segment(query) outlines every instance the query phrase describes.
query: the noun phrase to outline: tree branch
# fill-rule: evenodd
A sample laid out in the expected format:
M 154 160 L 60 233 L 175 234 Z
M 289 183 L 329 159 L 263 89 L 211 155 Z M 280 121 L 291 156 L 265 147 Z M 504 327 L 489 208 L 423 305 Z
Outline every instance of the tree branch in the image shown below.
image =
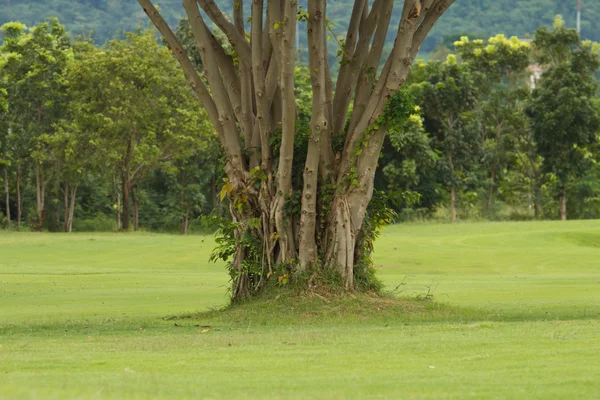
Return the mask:
M 418 53 L 421 45 L 432 28 L 444 12 L 453 4 L 455 0 L 426 0 L 423 9 L 424 17 L 416 31 L 413 38 L 413 44 L 411 50 L 411 58 L 414 60 Z
M 245 162 L 242 154 L 240 137 L 235 122 L 234 112 L 233 112 L 222 77 L 217 64 L 215 53 L 211 44 L 210 35 L 197 6 L 196 0 L 184 0 L 184 7 L 189 19 L 196 44 L 201 54 L 206 77 L 212 90 L 214 100 L 218 113 L 218 121 L 217 126 L 220 126 L 223 132 L 224 140 L 224 146 L 229 157 L 229 162 L 240 179 L 245 179 Z
M 382 0 L 380 13 L 374 16 L 378 20 L 377 25 L 370 51 L 368 53 L 367 58 L 359 73 L 357 80 L 357 86 L 355 90 L 353 113 L 350 123 L 348 132 L 352 132 L 363 114 L 367 103 L 370 97 L 380 61 L 388 31 L 391 18 L 394 0 Z
M 206 110 L 209 117 L 213 125 L 218 132 L 222 143 L 224 143 L 223 133 L 218 122 L 219 121 L 216 106 L 209 92 L 179 41 L 164 19 L 150 0 L 137 0 L 152 22 L 165 39 L 175 57 L 182 67 L 190 85 L 198 97 L 201 103 Z
M 255 94 L 255 98 L 257 109 L 257 113 L 258 133 L 261 149 L 261 165 L 264 170 L 270 172 L 272 161 L 270 143 L 271 122 L 269 117 L 270 101 L 269 93 L 267 92 L 265 72 L 264 57 L 263 45 L 266 43 L 264 39 L 263 22 L 264 0 L 255 0 L 253 4 L 252 11 L 251 41 L 252 57 L 252 68 L 254 80 Z M 271 90 L 274 94 L 275 87 Z
M 229 21 L 227 19 L 217 5 L 214 0 L 197 0 L 202 9 L 206 12 L 209 17 L 225 34 L 235 49 L 240 59 L 251 60 L 251 50 L 245 39 L 236 26 Z
M 324 67 L 326 55 L 323 38 L 326 34 L 326 0 L 309 0 L 308 7 L 309 18 L 308 22 L 309 62 L 313 95 L 312 104 L 312 114 L 310 123 L 311 129 L 303 177 L 303 184 L 299 241 L 299 270 L 305 270 L 317 263 L 317 249 L 315 241 L 317 218 L 317 200 L 318 172 L 321 155 L 321 135 L 326 134 L 330 127 L 326 112 L 326 71 Z

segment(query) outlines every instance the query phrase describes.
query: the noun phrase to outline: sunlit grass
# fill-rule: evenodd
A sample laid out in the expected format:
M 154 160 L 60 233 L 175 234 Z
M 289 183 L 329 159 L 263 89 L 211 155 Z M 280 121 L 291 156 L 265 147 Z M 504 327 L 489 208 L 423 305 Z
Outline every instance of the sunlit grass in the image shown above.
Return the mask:
M 376 264 L 387 287 L 407 297 L 401 300 L 360 296 L 345 299 L 308 294 L 299 299 L 285 294 L 223 311 L 213 311 L 226 304 L 228 279 L 223 266 L 206 263 L 212 244 L 211 238 L 142 234 L 87 234 L 65 235 L 0 233 L 0 398 L 64 399 L 69 398 L 367 398 L 600 398 L 600 222 L 487 223 L 448 225 L 398 225 L 386 229 L 376 247 Z M 414 300 L 433 293 L 435 301 Z

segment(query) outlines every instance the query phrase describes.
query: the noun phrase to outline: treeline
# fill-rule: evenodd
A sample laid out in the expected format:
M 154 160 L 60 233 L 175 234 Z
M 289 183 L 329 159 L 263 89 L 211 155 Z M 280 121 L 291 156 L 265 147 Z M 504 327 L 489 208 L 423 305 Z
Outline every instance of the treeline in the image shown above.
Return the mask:
M 498 35 L 487 40 L 474 40 L 464 37 L 454 44 L 455 52 L 448 55 L 445 61 L 419 62 L 413 69 L 408 83 L 403 89 L 416 101 L 417 107 L 405 124 L 389 130 L 376 183 L 376 188 L 387 192 L 395 208 L 407 218 L 426 217 L 435 214 L 453 221 L 459 218 L 520 219 L 535 218 L 600 218 L 600 178 L 598 138 L 600 131 L 599 102 L 595 97 L 598 86 L 593 73 L 598 70 L 600 46 L 589 41 L 581 41 L 575 29 L 567 29 L 561 17 L 556 17 L 553 30 L 543 27 L 536 31 L 532 42 Z
M 55 231 L 124 230 L 142 229 L 186 232 L 203 214 L 225 214 L 222 156 L 215 133 L 186 83 L 175 59 L 151 30 L 127 33 L 99 48 L 87 37 L 71 38 L 56 19 L 28 29 L 21 23 L 8 23 L 1 27 L 4 43 L 0 50 L 0 181 L 3 185 L 0 227 Z M 594 73 L 598 68 L 599 45 L 582 40 L 557 17 L 553 29 L 539 28 L 531 42 L 498 35 L 486 40 L 461 38 L 443 53 L 443 60 L 417 61 L 405 85 L 390 101 L 384 117 L 388 132 L 376 177 L 374 207 L 391 206 L 402 219 L 438 218 L 448 220 L 465 219 L 600 218 L 600 150 L 597 139 L 600 132 L 600 115 Z M 304 66 L 296 69 L 297 134 L 295 146 L 300 154 L 308 142 L 311 104 L 310 74 Z M 200 71 L 202 62 L 184 20 L 176 31 Z M 303 161 L 295 156 L 293 174 L 294 188 L 301 188 Z M 299 212 L 300 194 L 288 198 L 289 215 Z M 276 152 L 280 139 L 274 131 L 272 145 Z
M 0 225 L 60 231 L 100 229 L 107 230 L 148 228 L 186 231 L 190 221 L 201 213 L 209 213 L 220 205 L 215 199 L 216 180 L 220 173 L 220 155 L 214 131 L 206 121 L 205 113 L 193 96 L 177 63 L 167 48 L 156 41 L 153 31 L 126 33 L 123 39 L 112 40 L 100 49 L 83 37 L 70 39 L 64 27 L 54 19 L 30 29 L 20 23 L 8 23 L 1 27 L 4 43 L 0 50 L 0 96 L 2 103 L 0 118 L 0 164 L 5 195 L 1 203 L 4 214 L 0 218 Z
M 444 41 L 444 38 L 467 32 L 471 34 L 486 38 L 499 33 L 509 36 L 517 35 L 523 37 L 543 25 L 551 25 L 555 15 L 562 14 L 570 27 L 575 27 L 577 1 L 547 0 L 462 0 L 455 2 L 440 20 L 431 35 L 426 40 L 421 51 L 428 53 Z M 31 26 L 52 17 L 57 17 L 67 26 L 69 31 L 76 34 L 92 31 L 96 42 L 101 45 L 123 30 L 133 30 L 146 20 L 139 4 L 134 0 L 43 0 L 39 1 L 27 0 L 0 0 L 0 24 L 15 20 L 21 21 Z M 327 17 L 335 23 L 332 34 L 345 34 L 354 0 L 334 0 L 327 2 Z M 582 37 L 591 40 L 600 41 L 600 32 L 594 25 L 600 18 L 600 1 L 583 0 L 582 29 Z M 169 22 L 175 24 L 181 16 L 180 0 L 161 0 L 156 2 Z M 215 2 L 224 10 L 229 13 L 231 9 L 231 1 L 217 1 Z M 394 7 L 394 19 L 391 26 L 396 26 L 402 1 Z M 301 30 L 300 39 L 302 46 L 306 49 L 307 42 L 304 30 Z M 306 9 L 306 1 L 302 0 L 298 3 Z

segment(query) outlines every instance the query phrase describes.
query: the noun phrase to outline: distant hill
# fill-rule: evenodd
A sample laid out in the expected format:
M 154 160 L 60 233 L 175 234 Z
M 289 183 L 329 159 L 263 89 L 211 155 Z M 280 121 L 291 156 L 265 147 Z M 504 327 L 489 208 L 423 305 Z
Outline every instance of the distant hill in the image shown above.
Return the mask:
M 551 25 L 556 14 L 562 14 L 569 26 L 575 26 L 577 0 L 457 0 L 448 12 L 442 17 L 434 31 L 423 46 L 422 51 L 427 52 L 443 41 L 444 36 L 453 36 L 465 33 L 475 34 L 479 36 L 489 36 L 501 33 L 508 35 L 526 36 L 542 25 Z M 101 44 L 121 31 L 134 29 L 147 20 L 136 0 L 0 0 L 0 23 L 17 20 L 29 25 L 34 24 L 53 16 L 57 17 L 74 33 L 93 31 L 95 40 Z M 582 37 L 600 42 L 600 0 L 583 0 Z M 338 24 L 337 33 L 344 33 L 354 0 L 329 0 L 328 5 L 328 16 Z M 175 23 L 183 14 L 180 0 L 158 0 L 157 3 L 169 21 Z M 398 0 L 395 9 L 396 17 L 401 10 L 402 2 Z M 230 7 L 231 1 L 217 0 L 225 8 Z M 305 4 L 307 0 L 300 0 L 300 4 Z M 306 42 L 302 34 L 301 41 Z

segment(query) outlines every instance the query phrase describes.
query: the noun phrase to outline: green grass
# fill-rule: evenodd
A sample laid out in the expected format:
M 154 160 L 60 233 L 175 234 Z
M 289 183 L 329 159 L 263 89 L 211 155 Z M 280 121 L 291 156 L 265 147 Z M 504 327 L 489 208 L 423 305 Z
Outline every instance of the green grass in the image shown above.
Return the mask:
M 528 398 L 549 399 L 600 398 L 600 221 L 497 223 L 442 225 L 420 224 L 388 227 L 376 245 L 376 265 L 386 285 L 408 297 L 397 301 L 361 296 L 345 299 L 307 294 L 300 299 L 285 294 L 221 311 L 211 311 L 227 303 L 227 278 L 223 266 L 206 263 L 212 244 L 211 238 L 144 234 L 85 234 L 65 235 L 0 233 L 0 399 L 131 398 L 378 398 L 435 399 Z M 432 290 L 436 302 L 418 300 Z

